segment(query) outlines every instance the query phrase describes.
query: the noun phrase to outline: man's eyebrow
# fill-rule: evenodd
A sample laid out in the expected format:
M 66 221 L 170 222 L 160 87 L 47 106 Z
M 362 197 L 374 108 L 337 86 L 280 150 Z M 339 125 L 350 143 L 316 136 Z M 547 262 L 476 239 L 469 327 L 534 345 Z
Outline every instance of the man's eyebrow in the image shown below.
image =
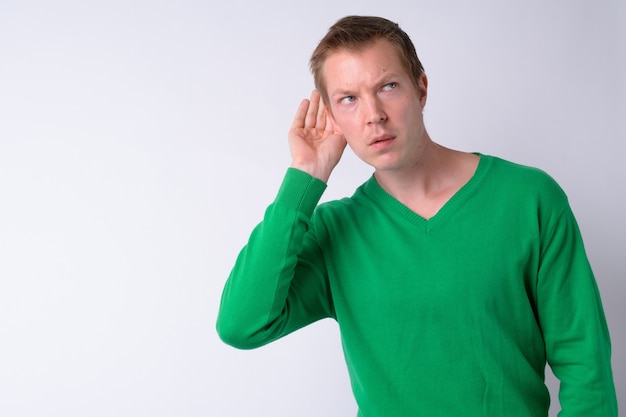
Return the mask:
M 400 76 L 396 72 L 385 72 L 373 85 L 377 88 L 391 82 Z M 339 88 L 329 93 L 329 97 L 343 96 L 347 96 L 354 95 L 354 89 L 346 88 Z
M 384 84 L 392 80 L 393 79 L 400 77 L 399 76 L 397 73 L 393 72 L 384 72 L 386 73 L 382 76 L 381 76 L 379 80 L 379 84 Z
M 342 88 L 343 89 L 338 89 L 330 93 L 329 96 L 335 97 L 338 96 L 345 96 L 354 95 L 353 90 Z

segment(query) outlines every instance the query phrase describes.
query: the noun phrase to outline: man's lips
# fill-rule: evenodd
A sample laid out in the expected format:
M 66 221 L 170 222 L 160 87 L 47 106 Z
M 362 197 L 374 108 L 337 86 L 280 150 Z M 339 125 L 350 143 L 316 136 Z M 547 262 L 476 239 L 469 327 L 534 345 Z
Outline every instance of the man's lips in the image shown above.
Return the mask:
M 387 134 L 383 134 L 385 135 L 380 135 L 375 137 L 370 141 L 369 145 L 374 145 L 389 141 L 395 139 L 395 136 Z

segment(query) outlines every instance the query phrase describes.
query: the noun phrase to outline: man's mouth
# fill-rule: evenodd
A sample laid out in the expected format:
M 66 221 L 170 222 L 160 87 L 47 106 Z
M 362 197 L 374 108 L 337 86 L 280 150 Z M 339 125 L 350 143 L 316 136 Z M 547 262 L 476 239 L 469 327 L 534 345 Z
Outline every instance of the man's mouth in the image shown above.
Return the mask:
M 381 135 L 374 138 L 372 140 L 370 143 L 370 145 L 374 145 L 389 141 L 395 139 L 395 137 L 391 135 L 385 134 L 386 135 Z

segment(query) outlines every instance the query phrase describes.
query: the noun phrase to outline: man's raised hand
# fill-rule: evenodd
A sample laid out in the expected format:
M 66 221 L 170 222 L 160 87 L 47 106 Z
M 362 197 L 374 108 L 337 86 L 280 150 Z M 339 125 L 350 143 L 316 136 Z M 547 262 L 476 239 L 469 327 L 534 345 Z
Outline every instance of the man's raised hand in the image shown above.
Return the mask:
M 288 136 L 292 159 L 291 167 L 304 171 L 326 183 L 332 171 L 339 161 L 346 146 L 346 141 L 342 134 L 336 131 L 318 92 L 314 90 L 311 95 L 310 99 L 304 99 L 300 104 L 295 116 Z

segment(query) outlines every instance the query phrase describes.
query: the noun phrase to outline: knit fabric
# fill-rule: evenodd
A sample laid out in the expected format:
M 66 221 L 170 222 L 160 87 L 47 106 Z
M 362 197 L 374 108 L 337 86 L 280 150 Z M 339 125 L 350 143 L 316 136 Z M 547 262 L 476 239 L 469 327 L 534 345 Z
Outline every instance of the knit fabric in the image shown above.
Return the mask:
M 562 190 L 546 173 L 482 154 L 475 175 L 431 219 L 423 219 L 383 190 L 372 176 L 352 197 L 318 205 L 326 184 L 300 171 L 289 168 L 278 194 L 240 254 L 225 287 L 218 319 L 218 332 L 225 342 L 243 349 L 259 347 L 322 318 L 334 318 L 339 324 L 345 357 L 360 417 L 547 416 L 550 400 L 544 381 L 546 360 L 560 381 L 561 417 L 617 416 L 617 404 L 611 371 L 609 335 L 595 279 L 587 259 L 577 224 Z

